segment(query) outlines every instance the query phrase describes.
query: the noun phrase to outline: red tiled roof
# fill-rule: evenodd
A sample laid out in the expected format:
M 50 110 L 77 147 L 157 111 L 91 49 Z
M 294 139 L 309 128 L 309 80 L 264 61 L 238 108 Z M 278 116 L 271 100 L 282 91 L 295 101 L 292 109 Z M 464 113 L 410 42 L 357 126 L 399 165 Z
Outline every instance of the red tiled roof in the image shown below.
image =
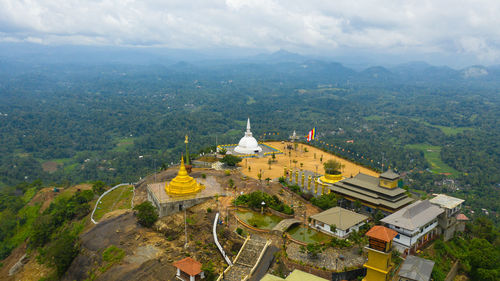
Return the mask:
M 456 218 L 458 220 L 462 220 L 467 221 L 469 220 L 468 217 L 463 214 L 458 214 Z
M 172 265 L 184 272 L 190 275 L 191 276 L 195 276 L 201 273 L 201 269 L 202 265 L 201 263 L 195 260 L 190 257 L 187 257 L 183 259 L 175 262 Z
M 365 235 L 369 237 L 370 237 L 387 242 L 390 242 L 397 234 L 397 232 L 388 228 L 381 226 L 373 226 Z

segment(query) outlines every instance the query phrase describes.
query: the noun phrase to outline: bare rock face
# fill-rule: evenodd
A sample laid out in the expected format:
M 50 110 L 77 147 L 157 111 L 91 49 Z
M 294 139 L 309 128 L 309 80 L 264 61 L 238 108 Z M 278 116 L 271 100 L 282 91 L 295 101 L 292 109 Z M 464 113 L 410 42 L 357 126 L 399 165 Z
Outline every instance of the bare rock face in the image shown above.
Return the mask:
M 143 227 L 136 223 L 136 219 L 132 212 L 126 212 L 114 217 L 104 220 L 87 232 L 81 235 L 81 250 L 64 276 L 62 280 L 84 280 L 92 276 L 96 277 L 96 280 L 137 280 L 143 278 L 150 280 L 164 280 L 165 276 L 175 276 L 175 268 L 168 263 L 163 264 L 158 261 L 164 252 L 163 245 L 164 236 L 152 230 Z M 124 251 L 124 257 L 120 260 L 110 265 L 108 261 L 103 261 L 103 252 L 112 245 L 117 247 Z

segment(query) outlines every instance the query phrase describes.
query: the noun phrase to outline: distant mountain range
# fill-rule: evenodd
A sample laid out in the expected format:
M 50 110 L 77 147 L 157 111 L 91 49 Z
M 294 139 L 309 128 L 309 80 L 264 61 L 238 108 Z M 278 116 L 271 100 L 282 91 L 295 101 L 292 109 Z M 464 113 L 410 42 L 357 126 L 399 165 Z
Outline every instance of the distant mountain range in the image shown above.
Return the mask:
M 459 69 L 455 69 L 445 66 L 434 66 L 425 62 L 410 62 L 393 66 L 373 66 L 360 70 L 354 70 L 330 59 L 310 57 L 282 50 L 272 53 L 262 53 L 254 55 L 237 54 L 233 53 L 226 55 L 213 51 L 179 50 L 174 49 L 156 48 L 95 47 L 79 46 L 45 46 L 33 44 L 25 44 L 1 43 L 0 48 L 0 72 L 7 74 L 26 71 L 28 69 L 33 69 L 35 65 L 53 64 L 100 65 L 117 64 L 128 65 L 161 65 L 173 71 L 203 71 L 209 69 L 221 72 L 232 72 L 236 70 L 240 72 L 250 71 L 257 74 L 280 73 L 286 73 L 298 78 L 303 77 L 316 77 L 321 81 L 331 79 L 339 82 L 360 83 L 429 84 L 446 84 L 455 83 L 456 85 L 486 83 L 480 86 L 500 86 L 500 66 L 488 66 L 476 65 Z

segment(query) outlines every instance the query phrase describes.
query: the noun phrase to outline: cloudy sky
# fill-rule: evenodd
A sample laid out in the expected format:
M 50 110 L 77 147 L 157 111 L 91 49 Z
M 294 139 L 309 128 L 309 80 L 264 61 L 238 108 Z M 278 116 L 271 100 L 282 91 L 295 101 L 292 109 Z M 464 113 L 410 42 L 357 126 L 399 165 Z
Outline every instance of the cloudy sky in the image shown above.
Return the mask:
M 328 1 L 300 0 L 252 0 L 102 0 L 0 0 L 0 42 L 29 42 L 47 45 L 97 45 L 182 48 L 186 49 L 227 48 L 264 49 L 270 51 L 283 49 L 304 54 L 331 56 L 346 54 L 383 55 L 434 58 L 441 56 L 452 60 L 466 58 L 474 63 L 489 64 L 500 64 L 500 0 L 332 0 Z

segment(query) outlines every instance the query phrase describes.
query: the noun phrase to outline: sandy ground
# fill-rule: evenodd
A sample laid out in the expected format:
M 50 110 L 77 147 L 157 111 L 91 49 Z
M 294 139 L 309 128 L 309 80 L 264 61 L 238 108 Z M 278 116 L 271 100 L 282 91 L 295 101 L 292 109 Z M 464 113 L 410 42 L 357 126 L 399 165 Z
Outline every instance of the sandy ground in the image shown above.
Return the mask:
M 300 169 L 300 163 L 304 163 L 302 169 L 324 174 L 323 164 L 320 160 L 321 156 L 323 156 L 323 163 L 331 159 L 341 162 L 345 166 L 342 170 L 344 177 L 354 176 L 361 172 L 362 173 L 374 176 L 378 176 L 378 173 L 367 168 L 355 164 L 347 160 L 325 152 L 309 145 L 299 144 L 297 151 L 293 150 L 286 150 L 287 141 L 283 144 L 280 142 L 269 142 L 269 144 L 283 151 L 285 154 L 276 155 L 276 162 L 271 163 L 271 169 L 270 171 L 268 161 L 271 157 L 243 159 L 240 165 L 244 174 L 257 180 L 259 171 L 262 170 L 262 179 L 268 178 L 275 179 L 283 176 L 285 166 L 289 168 Z M 304 148 L 307 148 L 308 152 L 304 152 Z M 292 163 L 295 159 L 298 163 Z M 316 153 L 316 159 L 313 157 Z M 248 165 L 251 168 L 249 172 Z

